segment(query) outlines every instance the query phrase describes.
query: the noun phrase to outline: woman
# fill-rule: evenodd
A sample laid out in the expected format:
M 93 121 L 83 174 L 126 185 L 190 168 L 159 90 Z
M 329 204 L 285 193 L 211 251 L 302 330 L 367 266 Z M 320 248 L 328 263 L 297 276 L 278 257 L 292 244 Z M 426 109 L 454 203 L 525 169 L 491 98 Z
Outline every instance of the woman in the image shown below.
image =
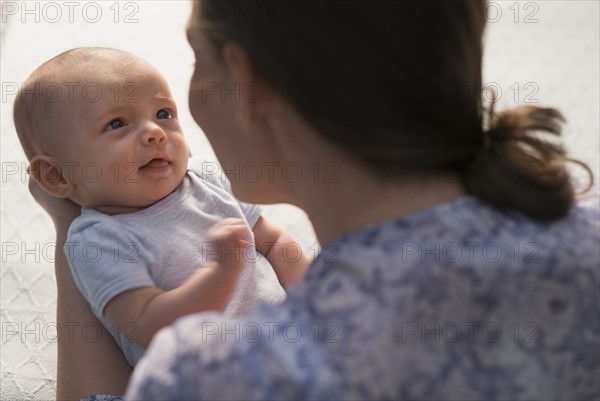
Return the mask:
M 233 323 L 216 314 L 191 315 L 158 334 L 132 378 L 126 395 L 132 399 L 269 399 L 273 398 L 444 399 L 585 399 L 598 397 L 600 366 L 600 321 L 598 316 L 599 212 L 574 207 L 574 190 L 565 167 L 566 153 L 548 137 L 560 135 L 561 115 L 553 109 L 526 107 L 494 115 L 483 110 L 481 99 L 482 37 L 485 25 L 484 2 L 248 2 L 209 0 L 195 3 L 187 34 L 197 59 L 190 90 L 190 109 L 224 165 L 251 163 L 267 166 L 259 181 L 248 182 L 231 177 L 234 192 L 243 202 L 296 204 L 307 212 L 323 247 L 303 282 L 291 288 L 285 304 L 275 307 L 258 306 L 244 319 Z M 126 374 L 121 360 L 110 353 L 94 372 L 102 378 L 87 391 L 109 392 L 119 388 Z M 217 88 L 240 88 L 244 97 L 214 95 Z M 302 173 L 290 178 L 283 167 L 293 161 Z M 59 235 L 68 218 L 56 218 Z M 73 315 L 86 316 L 81 307 Z

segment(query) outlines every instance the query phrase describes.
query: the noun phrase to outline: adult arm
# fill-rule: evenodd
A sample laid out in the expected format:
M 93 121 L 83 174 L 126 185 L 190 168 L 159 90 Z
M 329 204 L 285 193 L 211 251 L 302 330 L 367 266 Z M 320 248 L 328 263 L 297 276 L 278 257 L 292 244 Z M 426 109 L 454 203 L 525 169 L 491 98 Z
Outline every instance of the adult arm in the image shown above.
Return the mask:
M 57 341 L 57 400 L 77 400 L 89 394 L 123 394 L 132 370 L 111 336 L 93 314 L 89 305 L 79 291 L 74 281 L 66 258 L 63 251 L 69 226 L 72 221 L 80 212 L 79 207 L 67 200 L 53 198 L 44 192 L 34 181 L 30 179 L 29 188 L 36 201 L 52 216 L 56 231 L 56 249 L 55 268 L 57 287 L 57 323 L 62 332 Z M 91 330 L 92 325 L 96 330 Z

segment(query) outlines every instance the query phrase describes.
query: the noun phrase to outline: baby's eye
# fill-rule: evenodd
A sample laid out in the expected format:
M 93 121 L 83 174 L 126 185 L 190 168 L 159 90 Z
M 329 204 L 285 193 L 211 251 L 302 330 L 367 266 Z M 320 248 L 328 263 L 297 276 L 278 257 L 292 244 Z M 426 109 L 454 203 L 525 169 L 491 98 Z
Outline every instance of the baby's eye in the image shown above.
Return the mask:
M 106 127 L 106 129 L 107 131 L 114 130 L 121 128 L 125 126 L 125 122 L 121 119 L 113 119 Z
M 157 112 L 156 117 L 159 119 L 169 119 L 173 118 L 172 114 L 167 110 L 166 109 L 162 109 Z

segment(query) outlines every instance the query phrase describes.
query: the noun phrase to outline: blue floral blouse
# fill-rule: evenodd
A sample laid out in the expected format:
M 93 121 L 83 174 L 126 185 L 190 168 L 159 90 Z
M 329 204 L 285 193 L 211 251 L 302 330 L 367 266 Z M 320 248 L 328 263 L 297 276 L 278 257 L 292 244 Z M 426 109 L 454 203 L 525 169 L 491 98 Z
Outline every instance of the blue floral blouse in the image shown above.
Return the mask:
M 135 371 L 125 399 L 217 400 L 286 399 L 452 399 L 553 400 L 594 399 L 600 396 L 600 230 L 599 209 L 574 208 L 566 218 L 551 224 L 538 224 L 518 214 L 505 215 L 469 196 L 404 218 L 348 234 L 324 246 L 310 268 L 304 281 L 290 288 L 286 302 L 278 306 L 257 305 L 243 320 L 225 320 L 221 314 L 203 313 L 183 318 L 159 333 Z

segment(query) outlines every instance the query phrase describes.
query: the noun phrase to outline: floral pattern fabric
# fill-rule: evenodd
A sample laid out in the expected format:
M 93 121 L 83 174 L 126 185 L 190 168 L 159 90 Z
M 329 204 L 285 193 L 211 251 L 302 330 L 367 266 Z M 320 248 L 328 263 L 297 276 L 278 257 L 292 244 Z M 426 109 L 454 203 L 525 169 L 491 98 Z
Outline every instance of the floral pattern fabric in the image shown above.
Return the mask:
M 134 373 L 125 399 L 213 400 L 218 399 L 474 399 L 522 400 L 595 399 L 600 396 L 600 229 L 598 209 L 575 207 L 566 218 L 552 224 L 538 224 L 518 214 L 503 214 L 469 196 L 409 216 L 346 235 L 326 245 L 311 266 L 304 281 L 292 287 L 282 305 L 258 305 L 244 319 L 232 320 L 215 313 L 191 315 L 160 331 Z

